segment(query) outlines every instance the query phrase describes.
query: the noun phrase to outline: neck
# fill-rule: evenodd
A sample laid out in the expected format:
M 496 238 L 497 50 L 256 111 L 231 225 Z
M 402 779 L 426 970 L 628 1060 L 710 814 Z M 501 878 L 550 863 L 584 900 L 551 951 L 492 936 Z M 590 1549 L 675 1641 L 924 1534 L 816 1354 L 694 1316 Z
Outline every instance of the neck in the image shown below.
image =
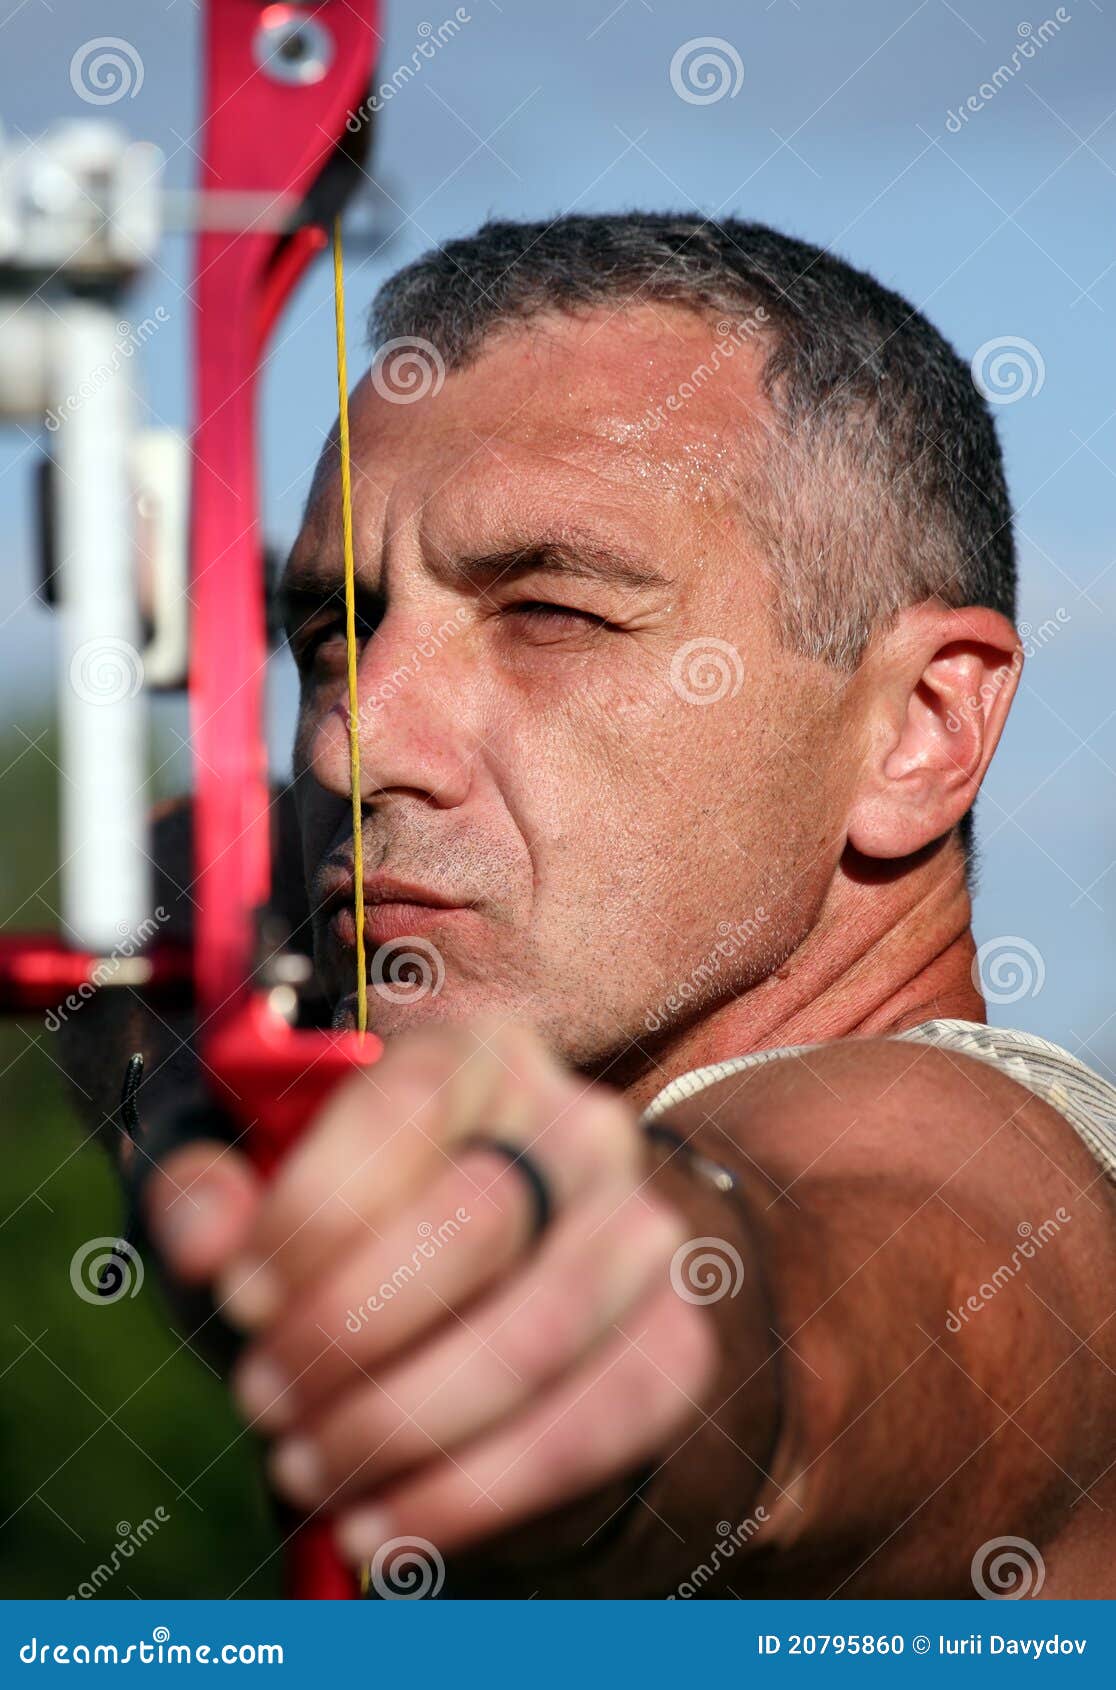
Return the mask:
M 762 1049 L 837 1039 L 888 1035 L 935 1017 L 984 1020 L 984 1002 L 972 979 L 971 903 L 959 849 L 949 840 L 898 872 L 843 864 L 809 935 L 784 963 L 763 980 L 710 1012 L 697 1022 L 665 1037 L 649 1063 L 627 1076 L 608 1074 L 638 1108 L 644 1108 L 669 1080 L 689 1070 Z

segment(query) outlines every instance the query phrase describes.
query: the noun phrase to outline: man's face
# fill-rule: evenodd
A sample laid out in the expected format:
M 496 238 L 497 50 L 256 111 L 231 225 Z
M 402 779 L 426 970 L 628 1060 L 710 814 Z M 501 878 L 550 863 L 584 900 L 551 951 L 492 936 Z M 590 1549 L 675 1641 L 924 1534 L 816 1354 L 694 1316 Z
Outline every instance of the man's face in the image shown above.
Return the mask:
M 369 1026 L 385 1035 L 422 1023 L 494 1014 L 531 1022 L 568 1062 L 597 1071 L 636 1041 L 649 1052 L 669 1029 L 765 978 L 812 927 L 840 853 L 851 756 L 840 677 L 783 649 L 773 626 L 774 589 L 748 530 L 740 444 L 764 437 L 769 411 L 757 385 L 759 350 L 742 342 L 709 373 L 717 330 L 681 308 L 652 308 L 573 319 L 556 315 L 495 339 L 479 359 L 412 404 L 393 401 L 362 380 L 351 404 L 364 870 L 368 890 Z M 343 1026 L 353 1024 L 355 977 L 340 477 L 335 454 L 324 464 L 288 569 L 292 642 L 302 679 L 295 783 L 320 974 Z

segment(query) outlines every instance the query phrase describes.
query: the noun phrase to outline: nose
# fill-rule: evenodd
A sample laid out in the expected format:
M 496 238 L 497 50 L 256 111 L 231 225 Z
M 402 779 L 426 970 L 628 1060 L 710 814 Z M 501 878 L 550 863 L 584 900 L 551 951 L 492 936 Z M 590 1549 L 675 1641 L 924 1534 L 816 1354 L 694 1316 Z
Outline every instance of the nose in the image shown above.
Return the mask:
M 439 619 L 390 611 L 364 646 L 357 668 L 357 717 L 362 800 L 369 803 L 388 793 L 408 793 L 447 809 L 463 802 L 469 791 L 479 738 L 469 718 L 474 688 L 470 687 L 467 641 L 463 618 L 452 612 Z M 313 728 L 308 757 L 309 770 L 322 787 L 339 797 L 350 797 L 350 717 L 347 684 L 343 683 L 337 697 Z

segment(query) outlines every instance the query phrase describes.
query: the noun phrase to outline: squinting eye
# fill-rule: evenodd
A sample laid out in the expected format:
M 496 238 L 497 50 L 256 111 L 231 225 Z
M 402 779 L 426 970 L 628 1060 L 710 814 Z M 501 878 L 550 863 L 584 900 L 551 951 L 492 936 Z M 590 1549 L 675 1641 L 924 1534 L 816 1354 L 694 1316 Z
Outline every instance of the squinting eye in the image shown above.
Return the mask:
M 314 665 L 333 666 L 344 656 L 346 648 L 346 618 L 343 607 L 335 615 L 325 616 L 316 624 L 290 635 L 290 643 L 298 668 L 304 673 Z M 377 631 L 374 622 L 358 608 L 355 620 L 355 632 L 359 649 Z
M 605 617 L 575 607 L 542 601 L 522 601 L 508 606 L 507 610 L 511 613 L 532 615 L 547 618 L 574 618 L 595 626 L 607 626 Z

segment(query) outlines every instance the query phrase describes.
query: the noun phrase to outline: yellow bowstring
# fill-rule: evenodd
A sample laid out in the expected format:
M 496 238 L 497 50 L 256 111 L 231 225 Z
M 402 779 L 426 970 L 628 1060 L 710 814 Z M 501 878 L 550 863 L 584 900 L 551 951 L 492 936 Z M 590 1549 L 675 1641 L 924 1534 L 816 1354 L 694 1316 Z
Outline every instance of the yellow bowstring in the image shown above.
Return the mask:
M 357 992 L 357 1032 L 363 1037 L 367 1023 L 367 995 L 364 930 L 364 904 L 357 650 L 355 608 L 355 576 L 352 513 L 350 449 L 341 218 L 334 220 L 333 248 L 343 532 L 349 719 L 350 772 L 354 861 Z

